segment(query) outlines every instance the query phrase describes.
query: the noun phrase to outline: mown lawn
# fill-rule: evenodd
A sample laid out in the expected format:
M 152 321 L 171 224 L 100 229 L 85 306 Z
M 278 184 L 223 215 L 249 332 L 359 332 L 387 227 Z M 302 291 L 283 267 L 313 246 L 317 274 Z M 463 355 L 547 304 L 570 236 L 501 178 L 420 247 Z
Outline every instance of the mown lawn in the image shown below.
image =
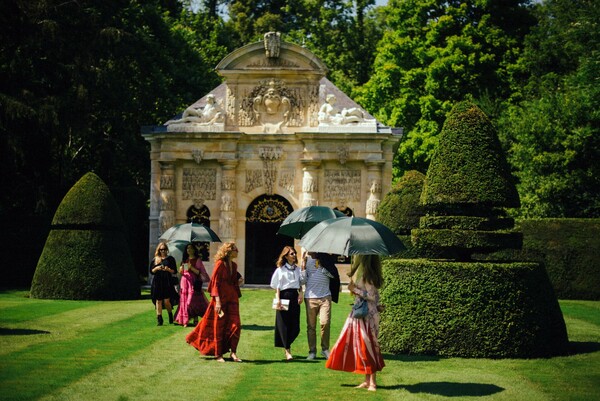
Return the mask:
M 156 327 L 151 300 L 109 302 L 31 300 L 24 291 L 0 291 L 0 400 L 173 400 L 242 400 L 271 401 L 294 400 L 343 400 L 364 397 L 370 400 L 528 400 L 600 400 L 600 302 L 580 301 L 561 301 L 573 350 L 571 356 L 530 360 L 505 360 L 442 358 L 405 355 L 384 355 L 386 367 L 379 375 L 377 393 L 352 388 L 362 380 L 359 375 L 325 370 L 323 357 L 313 361 L 305 361 L 307 349 L 305 332 L 301 333 L 292 350 L 297 360 L 285 363 L 282 350 L 273 348 L 273 330 L 274 314 L 270 307 L 273 291 L 246 289 L 241 300 L 243 331 L 238 354 L 245 362 L 219 364 L 199 354 L 184 342 L 185 335 L 191 330 L 177 326 Z M 349 308 L 350 297 L 342 293 L 340 304 L 333 306 L 332 340 L 337 337 Z

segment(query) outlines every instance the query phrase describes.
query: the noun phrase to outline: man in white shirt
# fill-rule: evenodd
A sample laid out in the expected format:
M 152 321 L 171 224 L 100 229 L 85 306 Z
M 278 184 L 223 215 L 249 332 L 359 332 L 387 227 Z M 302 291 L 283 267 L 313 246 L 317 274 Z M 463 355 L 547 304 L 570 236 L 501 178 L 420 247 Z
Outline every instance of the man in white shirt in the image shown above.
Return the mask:
M 316 345 L 317 341 L 316 336 L 317 315 L 320 321 L 321 353 L 326 359 L 329 358 L 331 307 L 332 301 L 337 303 L 339 298 L 339 293 L 340 283 L 339 274 L 335 265 L 333 256 L 325 254 L 308 253 L 304 255 L 302 263 L 302 270 L 303 280 L 306 284 L 305 295 L 304 294 L 307 316 L 307 336 L 309 348 L 308 360 L 315 359 L 317 350 Z

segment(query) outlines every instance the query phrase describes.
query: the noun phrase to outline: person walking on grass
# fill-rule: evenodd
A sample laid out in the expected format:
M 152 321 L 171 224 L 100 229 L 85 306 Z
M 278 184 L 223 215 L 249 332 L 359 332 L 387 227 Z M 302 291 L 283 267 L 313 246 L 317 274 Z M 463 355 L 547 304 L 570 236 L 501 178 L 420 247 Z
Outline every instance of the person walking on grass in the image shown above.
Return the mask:
M 306 283 L 305 290 L 305 302 L 307 325 L 307 336 L 309 351 L 307 359 L 311 360 L 315 359 L 317 350 L 317 342 L 316 329 L 318 316 L 320 323 L 321 354 L 327 359 L 329 356 L 331 309 L 332 301 L 338 303 L 340 284 L 339 274 L 335 265 L 333 256 L 322 253 L 314 253 L 310 252 L 304 255 L 302 265 L 302 280 Z
M 211 300 L 203 318 L 193 331 L 186 336 L 186 342 L 200 351 L 203 355 L 214 356 L 217 362 L 224 362 L 223 354 L 229 352 L 232 360 L 236 362 L 243 362 L 236 354 L 241 332 L 241 323 L 239 309 L 239 299 L 242 295 L 239 287 L 245 282 L 237 269 L 237 265 L 233 260 L 238 256 L 238 249 L 234 242 L 227 242 L 220 247 L 215 256 L 216 262 L 208 287 L 208 291 L 211 296 Z
M 276 296 L 277 304 L 275 330 L 275 347 L 284 348 L 286 361 L 292 360 L 291 345 L 300 333 L 300 305 L 303 301 L 301 274 L 300 269 L 297 265 L 297 258 L 295 249 L 290 246 L 285 246 L 282 251 L 277 261 L 277 267 L 274 272 L 271 279 L 270 286 L 276 290 Z M 283 306 L 281 300 L 287 300 L 289 303 L 286 310 Z
M 356 387 L 376 391 L 376 373 L 382 370 L 385 365 L 379 346 L 378 339 L 380 313 L 384 308 L 379 303 L 379 289 L 383 283 L 380 259 L 378 255 L 356 255 L 353 259 L 351 270 L 349 274 L 350 280 L 348 288 L 357 303 L 360 299 L 367 300 L 368 312 L 364 318 L 354 318 L 352 311 L 347 319 L 326 363 L 325 368 L 361 374 L 365 376 L 364 381 Z M 355 273 L 357 277 L 355 284 L 352 279 Z
M 153 276 L 151 287 L 151 297 L 152 301 L 155 305 L 157 318 L 157 326 L 163 326 L 163 318 L 162 313 L 163 307 L 167 309 L 169 318 L 169 323 L 173 324 L 172 301 L 177 295 L 173 283 L 172 275 L 176 273 L 176 262 L 174 258 L 168 254 L 169 251 L 166 243 L 160 242 L 156 248 L 154 256 L 150 263 L 150 271 Z

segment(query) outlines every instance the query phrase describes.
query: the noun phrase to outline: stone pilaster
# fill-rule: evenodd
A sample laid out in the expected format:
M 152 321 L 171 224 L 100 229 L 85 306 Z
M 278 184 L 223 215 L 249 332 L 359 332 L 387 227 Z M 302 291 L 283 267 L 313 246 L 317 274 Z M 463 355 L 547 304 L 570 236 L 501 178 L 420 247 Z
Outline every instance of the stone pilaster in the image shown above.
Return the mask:
M 164 232 L 175 224 L 175 212 L 176 208 L 175 187 L 175 167 L 173 163 L 167 162 L 161 162 L 160 166 L 161 170 L 160 183 L 160 189 L 159 206 L 160 210 L 159 215 L 159 236 Z
M 318 191 L 318 178 L 319 166 L 320 162 L 307 161 L 303 161 L 304 165 L 303 170 L 302 193 L 302 207 L 314 206 L 318 205 L 318 200 L 319 196 Z
M 221 192 L 220 218 L 219 223 L 219 236 L 223 242 L 234 242 L 236 238 L 236 173 L 237 160 L 228 160 L 226 161 L 221 161 L 222 167 Z

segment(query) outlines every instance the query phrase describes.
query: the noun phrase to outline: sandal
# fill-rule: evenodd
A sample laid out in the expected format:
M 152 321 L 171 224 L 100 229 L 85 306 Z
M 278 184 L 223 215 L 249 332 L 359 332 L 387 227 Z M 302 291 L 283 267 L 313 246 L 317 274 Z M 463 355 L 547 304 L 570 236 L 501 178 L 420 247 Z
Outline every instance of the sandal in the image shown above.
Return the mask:
M 215 358 L 215 361 L 220 363 L 224 363 L 225 361 L 223 357 L 222 356 L 218 356 L 220 357 Z
M 239 357 L 238 358 L 236 354 L 231 354 L 231 359 L 235 362 L 242 362 L 242 361 Z

